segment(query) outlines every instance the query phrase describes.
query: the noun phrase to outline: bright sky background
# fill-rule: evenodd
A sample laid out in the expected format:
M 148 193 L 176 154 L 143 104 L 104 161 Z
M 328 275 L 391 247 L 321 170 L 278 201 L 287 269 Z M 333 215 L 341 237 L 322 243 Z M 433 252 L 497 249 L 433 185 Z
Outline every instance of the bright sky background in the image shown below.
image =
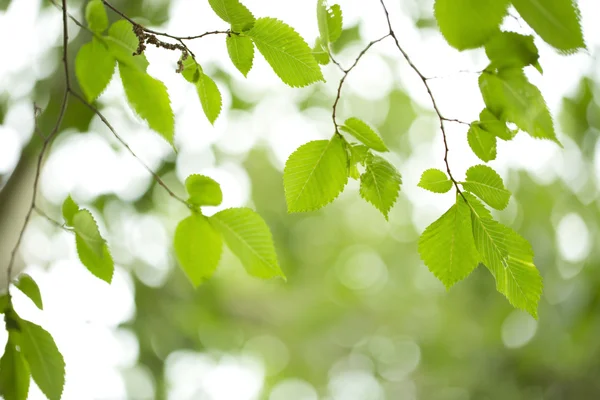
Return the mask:
M 258 143 L 267 143 L 273 150 L 273 161 L 282 167 L 289 154 L 306 141 L 332 135 L 329 110 L 311 109 L 300 115 L 295 104 L 306 92 L 285 87 L 259 56 L 247 80 L 229 63 L 223 37 L 215 36 L 189 43 L 208 73 L 216 63 L 236 77 L 236 87 L 243 96 L 261 101 L 253 112 L 229 111 L 230 95 L 223 89 L 224 110 L 213 128 L 203 116 L 194 88 L 174 73 L 176 54 L 149 48 L 150 73 L 167 84 L 176 115 L 176 144 L 180 150 L 178 155 L 140 123 L 124 104 L 123 90 L 117 77 L 100 99 L 103 112 L 141 158 L 155 169 L 163 159 L 177 157 L 177 179 L 181 181 L 192 172 L 210 175 L 222 184 L 225 197 L 221 208 L 248 204 L 251 186 L 246 172 L 233 160 L 217 165 L 211 145 L 230 155 L 232 160 Z M 117 326 L 135 315 L 131 276 L 123 269 L 118 267 L 111 287 L 93 277 L 78 264 L 71 235 L 56 230 L 36 216 L 28 230 L 21 252 L 30 273 L 40 284 L 46 309 L 41 313 L 16 292 L 15 303 L 22 316 L 41 324 L 54 335 L 68 365 L 64 400 L 126 399 L 121 369 L 129 368 L 139 381 L 139 387 L 152 387 L 149 373 L 142 367 L 133 368 L 137 358 L 137 340 L 132 333 Z M 0 126 L 0 173 L 12 171 L 33 130 L 31 91 L 36 80 L 45 78 L 59 66 L 57 47 L 61 33 L 61 14 L 53 6 L 40 13 L 40 0 L 15 0 L 0 17 L 0 51 L 4 60 L 0 65 L 0 93 L 11 98 L 4 124 Z M 59 205 L 69 193 L 84 204 L 102 193 L 115 193 L 124 200 L 133 200 L 145 192 L 151 178 L 130 154 L 112 144 L 108 130 L 95 118 L 86 137 L 65 132 L 57 141 L 42 174 L 41 193 L 50 204 Z M 425 75 L 447 77 L 433 82 L 433 89 L 445 116 L 470 121 L 476 118 L 483 105 L 477 86 L 476 74 L 455 72 L 460 70 L 477 71 L 486 66 L 484 52 L 459 53 L 447 45 L 436 31 L 417 31 L 410 20 L 418 9 L 431 9 L 431 1 L 387 1 L 394 27 L 402 45 Z M 286 347 L 277 337 L 251 338 L 247 353 L 220 357 L 183 351 L 168 359 L 166 373 L 172 387 L 171 400 L 186 400 L 204 390 L 210 400 L 255 399 L 261 391 L 264 370 L 260 361 L 250 350 L 259 343 Z M 174 221 L 164 221 L 157 215 L 139 215 L 125 205 L 109 204 L 106 211 L 113 225 L 100 228 L 109 235 L 116 261 L 124 262 L 134 257 L 147 261 L 149 270 L 135 272 L 147 285 L 160 285 L 173 262 L 168 250 Z M 538 39 L 544 76 L 529 70 L 529 77 L 539 86 L 555 116 L 562 96 L 573 91 L 582 74 L 590 74 L 600 43 L 600 4 L 595 0 L 580 0 L 584 29 L 589 51 L 568 57 L 560 56 Z M 578 149 L 559 131 L 565 149 L 521 135 L 512 143 L 499 142 L 499 159 L 490 164 L 504 175 L 508 168 L 527 168 L 540 183 L 560 178 L 572 186 L 585 171 Z M 343 93 L 357 92 L 371 101 L 385 96 L 398 81 L 422 107 L 431 108 L 422 83 L 388 40 L 374 47 L 349 77 Z M 434 143 L 418 147 L 408 160 L 394 159 L 404 177 L 403 192 L 411 202 L 420 204 L 412 218 L 418 229 L 423 229 L 449 205 L 415 186 L 423 169 L 442 166 L 443 148 L 439 133 Z M 315 1 L 245 0 L 256 16 L 274 16 L 293 26 L 312 44 L 317 32 Z M 173 34 L 190 35 L 227 27 L 202 0 L 173 0 L 169 25 L 161 28 Z M 340 0 L 346 27 L 360 21 L 362 35 L 369 41 L 385 35 L 385 20 L 378 0 Z M 375 377 L 359 372 L 333 375 L 329 387 L 332 399 L 363 399 L 361 393 L 382 393 Z M 591 245 L 585 238 L 586 226 L 576 214 L 561 222 L 559 244 L 565 258 L 575 260 L 585 257 Z M 448 124 L 451 168 L 459 178 L 469 166 L 478 162 L 468 149 L 462 125 Z M 270 400 L 317 400 L 316 390 L 300 379 L 282 382 L 270 395 Z M 327 90 L 333 94 L 341 74 L 331 65 L 324 69 Z M 417 344 L 407 343 L 407 372 L 417 367 L 420 355 Z M 388 110 L 365 109 L 360 117 L 374 124 L 383 119 Z M 347 66 L 362 48 L 364 44 L 345 50 L 339 59 Z M 3 269 L 12 242 L 0 245 L 0 265 Z M 526 33 L 513 19 L 507 18 L 505 28 Z M 419 119 L 409 133 L 417 137 L 424 122 Z M 32 389 L 30 399 L 44 399 L 36 387 Z M 393 67 L 382 59 L 382 55 L 398 61 Z M 181 212 L 172 202 L 165 201 L 164 207 Z M 584 232 L 575 242 L 569 232 Z M 0 330 L 0 342 L 6 341 L 6 333 Z M 339 113 L 346 118 L 343 99 Z M 72 38 L 78 27 L 69 25 Z M 5 273 L 1 271 L 0 280 L 5 285 Z M 600 165 L 596 165 L 596 176 L 600 176 Z M 138 399 L 149 398 L 140 391 Z

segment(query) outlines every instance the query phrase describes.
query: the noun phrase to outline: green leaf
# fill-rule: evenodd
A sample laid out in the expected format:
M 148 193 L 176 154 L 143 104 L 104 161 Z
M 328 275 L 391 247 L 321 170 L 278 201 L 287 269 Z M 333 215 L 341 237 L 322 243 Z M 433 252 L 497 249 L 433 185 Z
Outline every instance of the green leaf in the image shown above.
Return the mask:
M 91 273 L 100 279 L 110 283 L 114 272 L 114 263 L 106 243 L 100 234 L 97 224 L 89 210 L 83 209 L 77 212 L 73 219 L 73 225 L 76 235 L 76 247 L 80 261 Z
M 319 65 L 327 65 L 330 61 L 330 56 L 326 49 L 323 46 L 319 37 L 317 37 L 315 41 L 315 44 L 312 50 L 312 53 Z
M 495 115 L 504 120 L 515 123 L 519 128 L 535 138 L 549 139 L 559 143 L 555 133 L 552 118 L 541 93 L 538 88 L 528 81 L 522 70 L 518 69 L 504 69 L 495 74 L 486 71 L 479 77 L 479 85 L 487 108 Z
M 372 204 L 388 219 L 389 212 L 397 199 L 402 181 L 400 175 L 394 166 L 384 159 L 378 156 L 373 155 L 366 157 L 366 171 L 360 176 L 360 193 L 361 197 Z
M 361 142 L 376 151 L 385 152 L 389 151 L 378 134 L 367 124 L 358 118 L 348 118 L 340 128 L 343 131 L 353 136 Z
M 327 7 L 327 0 L 318 0 L 317 5 L 317 18 L 320 37 L 320 41 L 325 49 L 328 49 L 328 44 L 336 41 L 341 36 L 343 22 L 341 9 L 339 5 L 335 4 L 330 7 Z
M 109 50 L 112 54 L 119 62 L 140 70 L 140 71 L 145 72 L 149 64 L 144 54 L 134 56 L 133 53 L 136 52 L 139 44 L 139 40 L 133 31 L 133 25 L 129 22 L 125 20 L 119 20 L 111 25 L 108 31 L 108 36 L 103 37 L 103 38 L 107 45 Z
M 105 89 L 109 83 L 114 73 L 116 61 L 107 47 L 105 43 L 94 37 L 91 41 L 83 45 L 78 52 L 75 61 L 75 72 L 80 86 L 87 100 L 90 102 L 94 101 Z
M 5 293 L 5 294 L 0 295 L 0 314 L 6 313 L 10 308 L 10 300 L 8 294 Z
M 237 35 L 228 35 L 226 38 L 226 44 L 229 56 L 235 67 L 246 77 L 253 65 L 254 53 L 254 45 L 252 41 L 249 37 Z
M 49 400 L 60 400 L 65 382 L 65 364 L 62 356 L 57 347 L 53 338 L 49 333 L 39 326 L 28 321 L 20 320 L 21 336 L 20 346 L 22 353 L 27 361 L 33 378 L 37 385 Z
M 74 201 L 70 195 L 63 201 L 62 210 L 63 217 L 67 225 L 72 226 L 73 224 L 73 219 L 75 215 L 79 210 L 78 204 Z
M 348 147 L 350 151 L 349 173 L 349 177 L 357 180 L 360 179 L 360 172 L 358 168 L 358 164 L 364 165 L 366 161 L 367 156 L 371 154 L 369 148 L 363 145 L 350 145 Z
M 222 238 L 219 232 L 215 230 L 206 217 L 198 213 L 194 213 L 181 221 L 177 226 L 174 237 L 174 248 L 177 259 L 183 270 L 191 282 L 195 287 L 199 286 L 202 282 L 211 277 L 218 265 L 222 250 Z
M 495 159 L 497 150 L 496 147 L 496 137 L 491 133 L 476 124 L 472 124 L 468 130 L 467 137 L 469 145 L 476 156 L 483 161 L 487 162 Z
M 510 199 L 511 193 L 505 188 L 502 180 L 495 170 L 488 166 L 484 165 L 477 165 L 468 169 L 466 173 L 466 182 L 461 182 L 464 189 L 473 193 L 493 208 L 500 210 L 506 208 Z
M 29 274 L 22 273 L 14 285 L 22 292 L 41 310 L 43 310 L 43 303 L 41 295 L 39 288 L 37 284 Z
M 197 174 L 194 174 L 187 177 L 185 183 L 186 189 L 189 195 L 188 203 L 198 206 L 217 206 L 221 204 L 223 196 L 219 183 L 209 177 Z
M 181 73 L 185 80 L 191 83 L 196 83 L 199 79 L 201 72 L 202 74 L 202 69 L 198 63 L 191 57 L 187 56 L 184 60 L 183 55 L 180 59 L 183 65 L 183 69 Z
M 85 16 L 88 28 L 94 32 L 99 33 L 103 32 L 108 26 L 108 17 L 105 9 L 103 4 L 101 0 L 92 0 L 87 4 L 85 12 Z
M 129 66 L 125 64 L 119 63 L 119 69 L 126 96 L 129 103 L 133 110 L 143 119 L 148 122 L 150 128 L 157 132 L 169 143 L 173 146 L 174 126 L 174 116 L 166 87 L 163 83 L 144 72 Z
M 429 169 L 424 171 L 419 182 L 418 186 L 426 190 L 436 193 L 445 193 L 451 190 L 452 186 L 452 181 L 448 177 L 445 172 L 438 169 Z
M 341 8 L 337 3 L 327 9 L 327 19 L 329 42 L 333 43 L 337 41 L 341 35 L 343 28 L 343 18 Z
M 480 258 L 473 239 L 469 206 L 459 194 L 455 203 L 447 212 L 425 229 L 419 240 L 418 249 L 421 257 L 425 264 L 434 275 L 448 288 L 469 275 L 478 265 Z
M 275 250 L 271 233 L 265 221 L 255 212 L 248 208 L 230 208 L 217 213 L 210 218 L 210 222 L 219 230 L 228 246 L 241 261 L 248 273 L 253 276 L 266 279 L 277 276 L 285 277 L 278 264 Z
M 497 32 L 502 21 L 507 12 L 507 8 L 510 2 L 509 0 L 436 0 L 434 7 L 435 16 L 441 31 L 447 42 L 452 46 L 460 50 L 475 48 L 479 47 L 485 44 L 492 35 Z
M 465 193 L 470 204 L 474 239 L 478 250 L 481 255 L 486 266 L 495 277 L 497 289 L 500 293 L 504 294 L 511 304 L 516 307 L 527 311 L 535 318 L 537 318 L 537 309 L 542 290 L 542 279 L 537 269 L 533 263 L 533 252 L 529 243 L 523 238 L 511 229 L 493 220 L 488 210 L 472 195 Z
M 499 120 L 489 109 L 485 108 L 480 114 L 479 119 L 480 117 L 479 125 L 485 130 L 489 132 L 495 136 L 503 140 L 508 141 L 513 139 L 517 132 L 516 130 L 514 131 L 508 128 L 505 121 Z
M 242 4 L 237 0 L 207 0 L 215 13 L 226 22 L 230 23 L 234 32 L 242 32 L 252 28 L 255 21 L 255 19 L 251 12 Z
M 199 77 L 196 83 L 196 87 L 204 113 L 212 125 L 213 124 L 221 112 L 222 102 L 221 94 L 215 82 L 207 75 L 200 71 Z
M 485 50 L 487 55 L 491 62 L 491 67 L 499 69 L 510 68 L 521 68 L 530 65 L 539 66 L 538 62 L 539 56 L 538 50 L 534 42 L 534 37 L 529 35 L 527 36 L 512 32 L 497 32 L 485 45 Z
M 300 212 L 316 210 L 333 201 L 342 191 L 348 180 L 348 156 L 342 138 L 337 134 L 330 141 L 326 140 L 312 141 L 301 146 L 290 156 L 285 165 L 283 177 L 286 200 L 289 212 Z
M 246 33 L 254 42 L 259 51 L 282 81 L 292 87 L 303 87 L 315 82 L 324 80 L 320 68 L 312 54 L 309 46 L 299 34 L 290 26 L 274 18 L 259 18 L 255 23 L 253 28 Z
M 571 53 L 580 48 L 585 48 L 584 40 L 580 23 L 580 13 L 575 1 L 571 0 L 512 0 L 513 5 L 517 10 L 523 19 L 531 26 L 542 39 L 560 51 L 567 53 Z
M 30 382 L 30 375 L 29 368 L 21 352 L 17 350 L 16 345 L 12 339 L 16 333 L 11 333 L 5 348 L 5 352 L 0 360 L 0 395 L 6 400 L 26 400 L 27 398 Z

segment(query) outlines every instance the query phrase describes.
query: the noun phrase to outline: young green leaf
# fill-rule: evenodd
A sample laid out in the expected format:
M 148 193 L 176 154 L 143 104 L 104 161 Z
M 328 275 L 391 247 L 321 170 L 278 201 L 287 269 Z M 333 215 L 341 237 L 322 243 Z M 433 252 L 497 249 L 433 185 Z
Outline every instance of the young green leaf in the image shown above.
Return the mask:
M 495 136 L 478 125 L 472 124 L 468 130 L 467 137 L 469 145 L 476 156 L 484 162 L 488 162 L 496 158 L 497 148 L 496 138 Z
M 340 128 L 343 131 L 353 136 L 361 142 L 374 150 L 381 152 L 385 152 L 389 151 L 380 137 L 370 126 L 361 120 L 353 117 L 346 120 Z
M 0 395 L 6 400 L 26 400 L 27 398 L 30 382 L 30 375 L 29 368 L 21 352 L 17 349 L 14 337 L 15 333 L 11 333 L 5 347 L 5 351 L 0 361 Z
M 343 28 L 343 17 L 341 8 L 338 4 L 334 4 L 327 9 L 327 21 L 329 42 L 333 43 L 337 41 L 341 35 Z
M 402 181 L 399 173 L 394 166 L 384 159 L 378 156 L 373 155 L 366 157 L 366 170 L 360 177 L 360 193 L 361 197 L 375 206 L 384 216 L 387 221 L 389 212 L 397 199 Z
M 435 16 L 441 31 L 447 42 L 452 46 L 460 50 L 475 48 L 482 46 L 493 34 L 497 32 L 502 21 L 507 12 L 510 0 L 436 0 L 434 7 Z
M 209 3 L 214 12 L 224 21 L 230 23 L 234 32 L 242 32 L 252 28 L 255 21 L 255 19 L 251 12 L 242 4 L 237 0 L 208 0 Z
M 228 246 L 241 261 L 248 273 L 253 276 L 266 279 L 278 276 L 285 277 L 278 264 L 272 236 L 268 226 L 259 214 L 248 208 L 231 208 L 219 212 L 210 217 L 210 221 L 221 233 Z
M 448 177 L 445 172 L 438 169 L 429 169 L 424 171 L 419 182 L 418 186 L 426 190 L 436 193 L 445 193 L 451 190 L 452 186 L 452 181 Z
M 194 174 L 187 177 L 185 183 L 186 189 L 189 195 L 188 203 L 198 206 L 217 206 L 221 204 L 223 196 L 219 183 L 209 177 L 197 174 Z
M 85 12 L 85 16 L 87 24 L 89 29 L 96 33 L 100 33 L 104 31 L 108 26 L 108 17 L 105 9 L 103 4 L 101 0 L 92 0 L 87 4 Z
M 209 121 L 213 124 L 221 112 L 222 102 L 221 94 L 215 82 L 207 75 L 202 72 L 200 72 L 198 80 L 196 82 L 196 88 L 204 112 Z
M 580 48 L 585 48 L 585 45 L 580 22 L 580 13 L 575 0 L 554 0 L 550 1 L 530 0 L 512 0 L 513 5 L 517 10 L 523 19 L 531 26 L 542 39 L 560 51 L 567 53 L 571 53 Z
M 109 83 L 114 73 L 116 60 L 108 49 L 106 44 L 95 37 L 93 37 L 91 41 L 83 45 L 78 52 L 75 61 L 75 72 L 80 86 L 87 100 L 90 102 L 94 101 L 105 89 Z
M 473 193 L 493 208 L 500 210 L 504 209 L 508 204 L 511 194 L 504 186 L 502 179 L 495 170 L 485 165 L 477 165 L 468 169 L 466 173 L 466 182 L 461 182 L 464 189 Z
M 330 41 L 329 40 L 328 14 L 327 9 L 327 0 L 317 0 L 317 20 L 319 32 L 319 37 L 321 42 L 326 49 Z
M 183 55 L 180 60 L 182 62 L 183 68 L 181 72 L 182 76 L 189 82 L 195 84 L 199 79 L 201 73 L 203 73 L 201 66 L 191 57 L 183 58 Z
M 309 46 L 299 34 L 290 26 L 274 18 L 259 18 L 255 23 L 253 28 L 246 33 L 254 42 L 259 51 L 282 81 L 292 87 L 303 87 L 315 82 L 324 80 L 319 66 L 312 54 Z
M 198 213 L 193 213 L 190 216 L 182 220 L 177 226 L 174 237 L 174 248 L 177 259 L 183 270 L 191 282 L 195 287 L 199 286 L 202 282 L 211 277 L 218 265 L 222 250 L 222 238 L 219 232 L 211 225 L 206 217 Z
M 144 72 L 125 64 L 119 63 L 119 69 L 121 78 L 127 99 L 130 105 L 141 118 L 148 122 L 150 128 L 157 132 L 169 143 L 173 146 L 174 124 L 174 116 L 166 87 L 163 83 Z
M 371 154 L 369 148 L 363 145 L 350 145 L 348 147 L 350 151 L 349 172 L 349 177 L 356 180 L 360 179 L 361 174 L 358 168 L 358 164 L 365 165 L 367 156 Z
M 139 44 L 139 40 L 133 31 L 133 25 L 129 22 L 125 20 L 119 20 L 111 25 L 108 31 L 108 36 L 104 36 L 103 39 L 107 45 L 109 50 L 113 56 L 115 58 L 121 63 L 145 72 L 149 64 L 144 54 L 134 56 L 133 54 L 137 49 Z
M 73 224 L 73 219 L 75 215 L 79 210 L 78 204 L 74 201 L 70 195 L 63 201 L 62 210 L 63 217 L 67 225 L 72 226 Z
M 24 273 L 19 276 L 19 279 L 15 282 L 15 286 L 22 292 L 41 310 L 43 310 L 43 303 L 41 295 L 39 288 L 37 284 L 32 277 Z
M 489 132 L 495 136 L 503 140 L 508 141 L 513 139 L 517 132 L 516 130 L 514 131 L 508 128 L 506 122 L 498 119 L 489 109 L 486 108 L 480 113 L 479 118 L 480 118 L 479 125 L 485 130 Z
M 76 213 L 73 219 L 73 225 L 76 235 L 76 247 L 80 261 L 92 274 L 105 282 L 110 283 L 114 272 L 114 263 L 105 240 L 101 236 L 97 225 L 91 213 L 87 209 L 82 209 Z
M 319 65 L 327 65 L 330 61 L 330 56 L 326 49 L 323 46 L 319 37 L 317 37 L 315 41 L 315 44 L 312 50 L 312 53 Z
M 474 243 L 471 225 L 470 210 L 467 204 L 459 194 L 455 203 L 447 212 L 425 229 L 419 240 L 418 250 L 422 259 L 431 272 L 448 288 L 469 275 L 477 266 L 480 260 L 480 256 Z
M 63 357 L 58 349 L 54 340 L 49 333 L 39 326 L 28 321 L 20 320 L 21 335 L 20 348 L 30 368 L 31 375 L 39 388 L 46 396 L 50 400 L 60 400 L 65 382 L 65 365 Z
M 238 35 L 228 35 L 226 38 L 226 44 L 229 56 L 235 67 L 246 77 L 253 65 L 254 53 L 254 45 L 252 41 L 249 37 Z
M 554 129 L 552 118 L 541 93 L 538 88 L 529 82 L 521 69 L 502 69 L 496 74 L 485 72 L 479 77 L 479 85 L 486 105 L 493 114 L 504 120 L 515 123 L 519 128 L 535 138 L 549 139 L 559 144 Z
M 537 309 L 542 290 L 542 279 L 533 262 L 533 253 L 528 242 L 511 229 L 493 220 L 491 215 L 482 203 L 469 193 L 465 193 L 471 207 L 473 234 L 477 248 L 483 259 L 484 263 L 495 278 L 498 291 L 506 296 L 509 302 L 514 306 L 525 310 L 537 319 Z
M 343 140 L 339 135 L 335 135 L 331 140 L 324 140 L 312 141 L 301 146 L 290 156 L 285 165 L 283 177 L 286 200 L 289 212 L 300 212 L 316 210 L 333 201 L 342 191 L 348 180 L 348 157 Z
M 530 65 L 539 66 L 538 62 L 539 56 L 538 50 L 534 42 L 534 37 L 530 35 L 527 36 L 512 32 L 497 32 L 485 45 L 485 50 L 487 55 L 491 62 L 491 67 L 499 69 L 512 68 L 521 68 Z

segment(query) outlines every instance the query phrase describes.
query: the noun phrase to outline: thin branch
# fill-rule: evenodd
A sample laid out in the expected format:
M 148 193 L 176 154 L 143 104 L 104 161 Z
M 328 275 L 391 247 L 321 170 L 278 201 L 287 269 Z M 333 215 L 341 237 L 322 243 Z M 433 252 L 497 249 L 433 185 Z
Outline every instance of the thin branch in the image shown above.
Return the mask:
M 472 124 L 458 119 L 452 119 L 444 117 L 441 117 L 442 120 L 447 122 L 451 122 L 465 125 L 470 127 L 471 125 Z
M 71 95 L 77 99 L 97 115 L 117 139 L 128 151 L 152 176 L 155 181 L 167 191 L 170 196 L 183 204 L 187 207 L 190 207 L 186 201 L 174 193 L 164 182 L 157 173 L 154 172 L 144 161 L 140 159 L 123 138 L 119 135 L 115 129 L 100 111 L 95 106 L 91 104 L 80 95 L 72 90 Z
M 340 80 L 338 87 L 336 97 L 332 109 L 332 118 L 335 128 L 336 133 L 339 133 L 338 128 L 339 126 L 336 117 L 338 104 L 340 100 L 341 96 L 341 92 L 346 79 L 349 74 L 357 65 L 360 60 L 367 52 L 371 47 L 377 43 L 382 41 L 392 35 L 389 33 L 384 36 L 380 38 L 370 42 L 359 54 L 352 65 L 348 69 L 344 69 L 341 65 L 336 62 L 334 63 L 341 69 L 344 74 Z
M 95 33 L 82 23 L 75 17 L 71 14 L 67 12 L 67 14 L 68 18 L 72 20 L 76 25 L 94 35 Z M 54 0 L 50 0 L 52 4 L 60 10 L 64 8 Z
M 389 34 L 394 40 L 396 46 L 411 68 L 412 68 L 422 81 L 430 98 L 433 108 L 439 119 L 440 127 L 443 137 L 443 141 L 445 149 L 444 160 L 447 172 L 456 189 L 459 194 L 464 197 L 458 185 L 458 183 L 453 176 L 450 169 L 448 158 L 449 148 L 447 140 L 447 136 L 444 124 L 447 119 L 443 117 L 429 84 L 428 80 L 416 66 L 410 57 L 400 44 L 398 39 L 392 27 L 388 10 L 385 4 L 384 0 L 380 0 L 387 22 L 389 30 Z
M 73 233 L 74 231 L 73 229 L 66 226 L 65 224 L 58 221 L 54 219 L 47 214 L 40 208 L 36 205 L 35 207 L 34 205 L 34 210 L 41 216 L 57 227 L 69 232 Z
M 10 298 L 10 283 L 12 279 L 12 274 L 16 255 L 24 236 L 25 231 L 30 220 L 32 213 L 36 206 L 37 193 L 43 160 L 50 143 L 58 132 L 62 123 L 68 104 L 69 94 L 71 90 L 67 51 L 68 53 L 68 42 L 67 7 L 66 0 L 62 0 L 63 37 L 63 49 L 62 60 L 65 78 L 65 87 L 62 102 L 57 120 L 51 132 L 44 140 L 42 144 L 42 148 L 38 157 L 33 187 L 32 199 L 16 243 L 12 250 L 7 270 L 7 281 L 8 285 L 7 290 Z

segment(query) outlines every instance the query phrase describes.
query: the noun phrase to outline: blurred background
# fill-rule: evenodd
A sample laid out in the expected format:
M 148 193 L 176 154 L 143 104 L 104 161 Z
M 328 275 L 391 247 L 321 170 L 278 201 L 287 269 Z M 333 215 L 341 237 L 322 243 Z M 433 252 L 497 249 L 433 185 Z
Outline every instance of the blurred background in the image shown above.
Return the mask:
M 187 175 L 200 172 L 217 180 L 224 189 L 224 205 L 205 209 L 208 215 L 226 207 L 248 205 L 263 215 L 273 232 L 280 263 L 289 280 L 262 281 L 247 276 L 238 260 L 226 250 L 214 277 L 195 291 L 177 265 L 172 250 L 173 227 L 187 214 L 113 137 L 100 120 L 75 100 L 70 103 L 63 126 L 50 151 L 41 176 L 39 205 L 47 214 L 60 221 L 60 206 L 68 194 L 94 212 L 117 264 L 112 286 L 96 279 L 78 262 L 73 237 L 35 213 L 18 254 L 17 270 L 26 270 L 40 285 L 46 309 L 39 311 L 18 291 L 14 296 L 18 313 L 51 331 L 68 365 L 64 399 L 274 400 L 489 399 L 594 399 L 600 397 L 600 254 L 598 247 L 600 167 L 600 77 L 597 58 L 600 45 L 599 4 L 594 0 L 579 0 L 588 49 L 570 57 L 559 55 L 537 38 L 544 75 L 532 69 L 526 73 L 541 89 L 551 109 L 563 148 L 519 134 L 513 142 L 499 142 L 498 159 L 491 163 L 514 194 L 508 208 L 495 216 L 518 231 L 532 243 L 545 286 L 537 321 L 512 307 L 496 290 L 492 276 L 482 267 L 447 292 L 420 261 L 416 243 L 421 232 L 453 203 L 453 194 L 436 195 L 415 187 L 424 169 L 443 166 L 443 147 L 436 119 L 421 81 L 408 67 L 389 39 L 373 47 L 348 78 L 338 113 L 342 120 L 353 115 L 375 125 L 393 152 L 385 155 L 403 174 L 402 192 L 388 222 L 358 195 L 358 182 L 352 181 L 337 201 L 318 212 L 287 215 L 281 173 L 288 155 L 308 140 L 330 137 L 334 130 L 329 116 L 341 73 L 331 64 L 323 69 L 327 82 L 299 90 L 284 86 L 258 54 L 247 80 L 229 62 L 223 36 L 211 36 L 189 43 L 206 72 L 216 80 L 224 98 L 224 110 L 213 127 L 204 117 L 194 87 L 175 73 L 178 53 L 148 48 L 149 72 L 167 84 L 176 116 L 176 153 L 129 110 L 118 74 L 98 101 L 99 108 L 136 153 L 178 193 Z M 61 13 L 50 2 L 39 0 L 0 0 L 0 283 L 6 288 L 6 265 L 30 201 L 35 163 L 41 144 L 35 129 L 34 104 L 43 110 L 36 123 L 40 132 L 48 133 L 57 117 L 64 81 L 60 67 Z M 476 119 L 483 106 L 475 74 L 488 64 L 483 51 L 456 52 L 444 42 L 432 17 L 433 0 L 387 0 L 393 25 L 401 44 L 431 83 L 444 116 L 469 121 Z M 171 34 L 192 35 L 227 27 L 202 0 L 114 0 L 114 5 L 130 16 Z M 379 1 L 341 0 L 345 31 L 334 49 L 343 65 L 348 66 L 368 42 L 385 35 L 385 20 Z M 295 27 L 311 45 L 318 34 L 314 1 L 245 0 L 255 15 L 276 17 Z M 465 126 L 449 123 L 450 166 L 460 180 L 469 166 L 479 163 L 468 147 Z M 70 62 L 91 35 L 70 22 Z M 508 16 L 503 28 L 524 33 L 531 32 L 522 20 Z M 84 1 L 70 1 L 69 10 L 83 22 Z M 45 398 L 32 384 L 30 399 Z M 7 333 L 0 331 L 0 344 L 3 349 Z

